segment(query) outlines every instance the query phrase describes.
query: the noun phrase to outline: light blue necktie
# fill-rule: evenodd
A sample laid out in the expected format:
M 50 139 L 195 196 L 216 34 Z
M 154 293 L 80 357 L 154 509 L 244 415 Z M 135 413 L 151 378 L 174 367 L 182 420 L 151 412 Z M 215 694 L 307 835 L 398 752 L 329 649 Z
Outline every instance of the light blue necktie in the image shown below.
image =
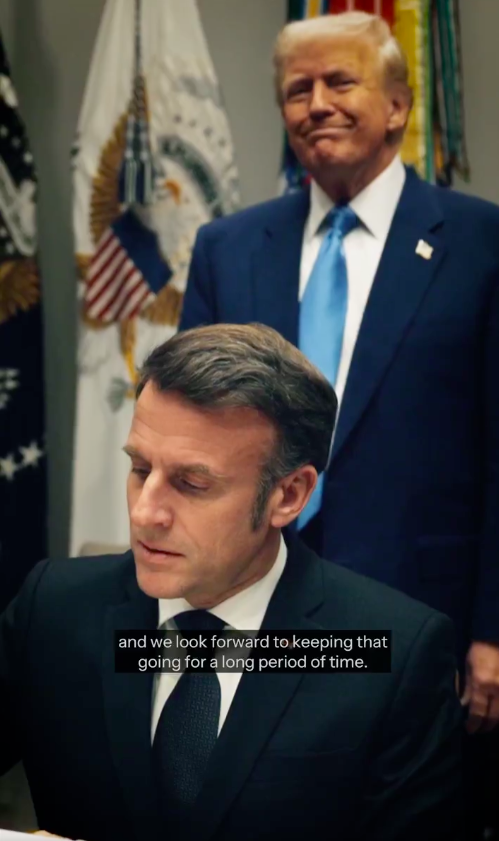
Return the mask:
M 329 228 L 324 238 L 301 302 L 299 324 L 299 348 L 304 354 L 327 378 L 334 388 L 336 382 L 341 356 L 348 299 L 348 276 L 343 244 L 344 237 L 358 225 L 358 217 L 347 204 L 332 209 L 326 218 L 325 223 Z M 298 528 L 302 529 L 321 508 L 324 479 L 324 473 L 319 475 L 317 485 L 308 504 L 298 519 Z

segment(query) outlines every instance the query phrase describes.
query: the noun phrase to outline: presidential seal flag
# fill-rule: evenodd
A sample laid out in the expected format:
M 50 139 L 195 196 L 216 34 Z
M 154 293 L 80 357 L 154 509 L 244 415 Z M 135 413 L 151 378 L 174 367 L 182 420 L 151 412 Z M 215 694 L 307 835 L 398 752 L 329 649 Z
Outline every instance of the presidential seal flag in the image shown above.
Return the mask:
M 107 0 L 98 32 L 80 116 L 73 157 L 75 250 L 79 279 L 80 324 L 70 552 L 93 551 L 89 543 L 117 547 L 128 545 L 128 522 L 125 493 L 128 462 L 122 451 L 130 426 L 137 372 L 147 352 L 176 333 L 193 245 L 198 227 L 218 216 L 231 213 L 239 207 L 239 188 L 232 141 L 221 93 L 194 0 Z
M 2 41 L 0 36 L 0 612 L 15 594 L 32 566 L 46 555 L 46 483 L 42 320 L 40 285 L 36 256 L 36 176 L 24 126 L 18 111 L 18 103 Z

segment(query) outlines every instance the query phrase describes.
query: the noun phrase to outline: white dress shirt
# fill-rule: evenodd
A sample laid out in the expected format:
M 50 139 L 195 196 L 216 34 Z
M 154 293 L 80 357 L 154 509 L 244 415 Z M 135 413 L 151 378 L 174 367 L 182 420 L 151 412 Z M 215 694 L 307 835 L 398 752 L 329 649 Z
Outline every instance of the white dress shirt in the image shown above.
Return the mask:
M 236 594 L 209 611 L 224 621 L 227 630 L 250 631 L 259 631 L 271 598 L 284 570 L 287 558 L 287 548 L 282 535 L 277 557 L 272 567 L 266 575 L 246 589 Z M 152 742 L 163 707 L 181 676 L 181 672 L 155 674 L 151 726 L 151 740 Z M 219 734 L 225 721 L 243 672 L 219 672 L 218 677 L 221 689 L 221 706 L 219 724 Z M 194 609 L 184 598 L 175 599 L 159 599 L 159 617 L 158 628 L 171 631 L 177 629 L 172 617 L 182 612 Z
M 397 205 L 400 199 L 406 175 L 400 156 L 396 157 L 385 170 L 349 203 L 359 219 L 361 224 L 344 238 L 344 246 L 348 277 L 348 302 L 342 351 L 335 390 L 340 404 L 344 390 L 355 345 L 368 299 Z M 300 271 L 299 301 L 301 300 L 327 230 L 319 230 L 327 214 L 334 204 L 316 182 L 311 183 L 310 209 L 304 232 Z

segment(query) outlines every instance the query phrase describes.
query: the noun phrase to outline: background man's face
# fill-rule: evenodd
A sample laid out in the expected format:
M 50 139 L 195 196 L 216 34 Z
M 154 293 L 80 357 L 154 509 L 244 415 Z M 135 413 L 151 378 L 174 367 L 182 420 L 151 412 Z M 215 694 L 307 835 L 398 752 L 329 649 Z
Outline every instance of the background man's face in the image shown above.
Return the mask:
M 274 431 L 270 422 L 253 409 L 227 409 L 208 412 L 193 406 L 175 394 L 161 394 L 149 381 L 138 399 L 126 450 L 132 459 L 127 491 L 131 530 L 131 544 L 135 559 L 138 584 L 152 598 L 185 598 L 192 603 L 230 595 L 233 589 L 264 575 L 262 553 L 269 535 L 268 517 L 256 532 L 251 526 L 251 515 L 257 492 L 261 469 L 273 445 Z
M 298 44 L 284 67 L 282 112 L 292 146 L 298 158 L 308 171 L 312 173 L 334 167 L 339 171 L 373 163 L 384 153 L 387 128 L 392 128 L 394 105 L 384 82 L 380 60 L 375 47 L 370 41 L 336 36 L 332 38 L 313 40 Z

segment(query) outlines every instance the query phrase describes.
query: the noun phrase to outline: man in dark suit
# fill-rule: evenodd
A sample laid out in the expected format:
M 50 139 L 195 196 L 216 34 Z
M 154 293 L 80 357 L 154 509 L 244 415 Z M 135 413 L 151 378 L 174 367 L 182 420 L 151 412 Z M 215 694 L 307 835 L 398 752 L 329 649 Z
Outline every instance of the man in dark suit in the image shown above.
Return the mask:
M 386 24 L 374 16 L 353 13 L 294 23 L 286 27 L 277 40 L 275 60 L 277 94 L 291 145 L 312 178 L 311 188 L 256 206 L 200 229 L 194 249 L 180 329 L 206 323 L 259 321 L 270 325 L 307 354 L 334 384 L 341 404 L 330 466 L 322 480 L 319 503 L 299 524 L 303 539 L 326 558 L 388 584 L 449 615 L 455 623 L 464 703 L 469 705 L 468 730 L 485 734 L 499 721 L 499 208 L 483 201 L 431 186 L 402 165 L 399 152 L 411 105 L 405 58 Z
M 48 832 L 89 841 L 153 841 L 165 838 L 232 840 L 316 838 L 327 825 L 338 841 L 453 841 L 459 820 L 461 707 L 456 693 L 454 635 L 450 619 L 392 589 L 322 560 L 294 536 L 281 533 L 304 509 L 328 458 L 337 404 L 332 386 L 299 352 L 268 326 L 222 326 L 182 332 L 154 351 L 144 365 L 130 434 L 125 449 L 132 460 L 128 486 L 132 551 L 124 555 L 43 562 L 37 566 L 0 622 L 0 774 L 22 757 L 40 825 Z M 115 672 L 114 631 L 198 628 L 240 631 L 392 631 L 392 665 L 389 673 L 196 673 L 124 674 Z

